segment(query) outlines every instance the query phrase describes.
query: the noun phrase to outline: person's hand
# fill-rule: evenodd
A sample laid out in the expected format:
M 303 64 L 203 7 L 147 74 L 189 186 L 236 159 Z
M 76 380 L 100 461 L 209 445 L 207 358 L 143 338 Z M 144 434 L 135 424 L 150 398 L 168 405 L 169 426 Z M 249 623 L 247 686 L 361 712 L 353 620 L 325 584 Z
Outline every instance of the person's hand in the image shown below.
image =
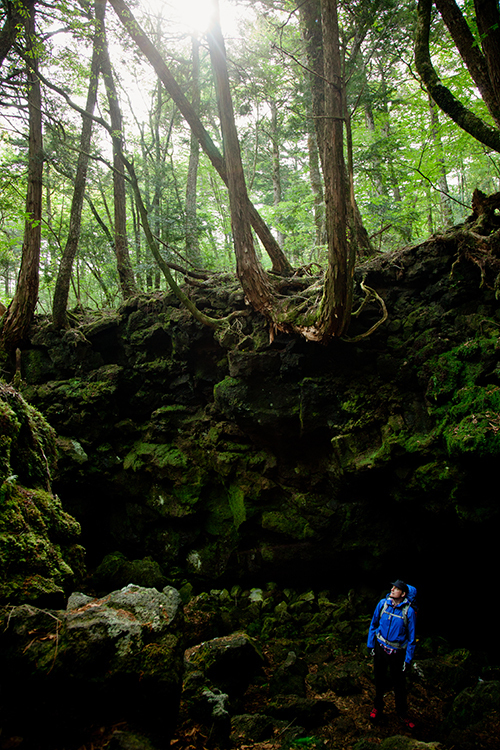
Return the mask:
M 409 666 L 411 664 L 408 662 L 404 662 L 403 665 L 402 670 L 404 673 Z
M 375 649 L 373 648 L 371 649 L 369 649 L 369 655 L 373 657 L 375 656 Z

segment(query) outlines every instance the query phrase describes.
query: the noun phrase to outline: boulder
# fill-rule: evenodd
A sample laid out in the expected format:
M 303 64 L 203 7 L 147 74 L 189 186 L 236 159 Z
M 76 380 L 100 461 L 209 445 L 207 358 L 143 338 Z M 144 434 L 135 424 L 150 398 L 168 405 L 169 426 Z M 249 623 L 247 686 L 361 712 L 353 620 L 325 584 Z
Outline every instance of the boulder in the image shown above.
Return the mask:
M 188 650 L 185 657 L 187 673 L 195 671 L 200 672 L 204 675 L 207 686 L 214 686 L 233 697 L 238 697 L 242 695 L 263 664 L 263 658 L 254 640 L 244 633 L 236 633 L 212 640 L 198 645 Z
M 361 678 L 363 671 L 363 667 L 356 662 L 352 662 L 344 664 L 329 664 L 324 667 L 320 667 L 316 673 L 308 676 L 308 683 L 311 688 L 319 693 L 331 690 L 337 695 L 342 696 L 353 695 L 361 692 L 362 688 Z
M 435 742 L 423 742 L 413 738 L 402 735 L 394 735 L 383 740 L 381 744 L 377 746 L 380 750 L 439 750 L 439 743 Z
M 476 724 L 481 721 L 492 712 L 500 714 L 500 681 L 493 680 L 491 681 L 481 681 L 473 687 L 468 687 L 458 694 L 453 703 L 452 709 L 448 719 L 448 723 L 459 728 L 464 728 Z
M 45 611 L 26 605 L 0 610 L 0 658 L 3 692 L 7 697 L 8 732 L 14 733 L 34 731 L 52 737 L 55 745 L 58 737 L 65 741 L 90 721 L 112 723 L 123 721 L 147 730 L 165 740 L 174 730 L 179 706 L 183 667 L 183 617 L 179 593 L 170 586 L 161 591 L 130 585 L 97 600 L 80 593 L 71 595 L 66 610 Z M 26 714 L 31 715 L 30 730 L 26 724 Z

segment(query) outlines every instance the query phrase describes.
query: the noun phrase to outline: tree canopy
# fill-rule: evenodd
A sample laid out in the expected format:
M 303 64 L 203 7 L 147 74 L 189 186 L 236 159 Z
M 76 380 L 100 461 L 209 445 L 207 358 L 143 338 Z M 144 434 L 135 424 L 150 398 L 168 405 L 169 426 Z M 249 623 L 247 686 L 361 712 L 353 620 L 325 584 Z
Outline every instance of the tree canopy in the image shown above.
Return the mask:
M 211 4 L 213 17 L 203 30 L 178 19 L 181 3 L 111 0 L 43 4 L 26 0 L 0 2 L 0 73 L 2 104 L 0 152 L 0 270 L 5 313 L 0 322 L 3 349 L 9 350 L 22 343 L 35 310 L 50 315 L 55 326 L 71 326 L 71 308 L 105 308 L 128 296 L 169 286 L 202 322 L 217 327 L 228 324 L 197 312 L 180 282 L 199 283 L 211 273 L 236 271 L 249 303 L 268 318 L 271 331 L 293 331 L 322 343 L 347 334 L 351 315 L 353 270 L 356 258 L 419 241 L 432 232 L 463 220 L 470 211 L 470 195 L 477 188 L 488 194 L 499 190 L 500 58 L 498 3 L 484 0 L 460 7 L 452 0 L 419 0 L 418 6 L 393 0 L 305 0 L 237 0 Z M 198 20 L 195 4 L 190 18 Z

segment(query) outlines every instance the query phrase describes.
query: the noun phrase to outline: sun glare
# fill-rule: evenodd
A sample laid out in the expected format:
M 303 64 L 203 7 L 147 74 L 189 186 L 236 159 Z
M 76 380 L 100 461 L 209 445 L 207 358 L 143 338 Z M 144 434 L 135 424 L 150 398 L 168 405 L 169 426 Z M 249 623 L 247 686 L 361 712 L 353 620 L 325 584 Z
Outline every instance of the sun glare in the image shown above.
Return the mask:
M 212 0 L 145 0 L 145 4 L 156 14 L 161 13 L 164 18 L 180 26 L 185 32 L 203 34 L 208 28 L 213 10 Z M 221 27 L 225 35 L 233 36 L 237 34 L 238 20 L 238 12 L 235 6 L 224 0 L 220 0 Z

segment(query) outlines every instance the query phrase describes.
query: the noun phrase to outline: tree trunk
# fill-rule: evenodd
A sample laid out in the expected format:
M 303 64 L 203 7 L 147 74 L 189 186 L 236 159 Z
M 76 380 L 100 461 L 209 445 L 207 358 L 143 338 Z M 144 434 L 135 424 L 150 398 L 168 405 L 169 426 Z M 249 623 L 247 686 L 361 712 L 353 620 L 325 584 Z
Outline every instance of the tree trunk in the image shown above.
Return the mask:
M 325 215 L 323 187 L 319 165 L 319 157 L 316 134 L 313 128 L 309 128 L 308 137 L 309 171 L 309 175 L 311 187 L 314 197 L 314 219 L 316 230 L 315 246 L 319 246 L 327 244 L 325 222 Z
M 325 141 L 328 132 L 326 112 L 326 92 L 329 84 L 325 79 L 325 64 L 324 59 L 327 53 L 325 48 L 324 29 L 321 19 L 322 13 L 321 9 L 322 5 L 320 0 L 306 0 L 300 7 L 303 37 L 306 43 L 306 53 L 308 65 L 311 72 L 309 77 L 315 126 L 322 171 L 326 182 L 324 157 L 325 149 Z M 359 255 L 372 255 L 374 251 L 357 205 L 354 200 L 354 219 Z M 344 163 L 345 174 L 344 179 L 348 182 L 347 171 Z
M 438 180 L 441 212 L 444 225 L 449 227 L 453 226 L 453 214 L 450 200 L 443 146 L 440 135 L 439 126 L 439 119 L 437 110 L 437 106 L 433 100 L 429 96 L 429 106 L 431 122 L 431 137 L 434 144 L 434 151 L 438 168 L 439 174 Z
M 280 156 L 278 126 L 278 108 L 275 100 L 270 101 L 271 117 L 271 129 L 272 151 L 272 171 L 273 193 L 273 204 L 277 211 L 279 221 L 279 205 L 282 199 L 281 177 L 280 168 Z M 277 229 L 277 242 L 282 248 L 284 239 L 282 232 Z
M 35 28 L 35 12 L 32 6 L 29 15 L 25 20 L 27 44 L 26 48 L 30 64 L 27 74 L 29 126 L 29 147 L 28 182 L 25 209 L 26 215 L 21 263 L 15 295 L 1 322 L 1 343 L 4 350 L 12 350 L 26 336 L 37 304 L 39 285 L 39 268 L 41 237 L 42 204 L 43 150 L 41 100 L 41 89 L 37 71 Z
M 466 66 L 491 114 L 500 127 L 500 79 L 498 79 L 498 67 L 500 60 L 500 42 L 498 28 L 495 32 L 493 27 L 499 23 L 498 0 L 475 0 L 476 16 L 483 52 L 477 44 L 469 26 L 455 0 L 435 0 L 435 4 L 441 15 Z M 496 84 L 494 80 L 495 76 L 495 69 L 497 77 Z M 494 77 L 490 78 L 490 69 Z
M 52 318 L 54 325 L 58 328 L 67 327 L 67 307 L 70 283 L 74 259 L 78 249 L 89 156 L 93 122 L 91 117 L 82 116 L 82 129 L 80 139 L 80 146 L 74 183 L 74 189 L 71 207 L 68 236 L 59 267 L 54 293 Z M 95 5 L 96 27 L 94 35 L 89 85 L 85 110 L 89 115 L 93 115 L 97 98 L 98 81 L 102 40 L 100 36 L 106 5 L 106 1 L 96 0 Z
M 324 154 L 325 97 L 324 65 L 323 60 L 323 42 L 321 20 L 321 0 L 305 0 L 299 7 L 303 38 L 305 42 L 307 62 L 310 70 L 309 83 L 311 92 L 313 117 L 322 170 L 324 174 L 323 158 Z
M 197 266 L 201 266 L 201 261 L 197 227 L 197 181 L 199 161 L 199 142 L 191 131 L 190 142 L 190 153 L 186 186 L 185 213 L 186 220 L 185 224 L 186 242 L 185 246 L 187 258 Z M 200 42 L 198 38 L 192 35 L 192 89 L 191 104 L 197 116 L 199 116 L 200 96 L 200 86 L 199 75 L 200 71 L 199 54 Z
M 117 268 L 123 297 L 126 298 L 134 294 L 137 290 L 128 250 L 126 220 L 126 196 L 124 168 L 120 155 L 123 150 L 123 131 L 122 116 L 110 60 L 104 22 L 101 26 L 102 49 L 101 68 L 106 89 L 112 130 L 113 152 L 114 227 L 115 241 L 115 251 L 117 262 Z
M 432 64 L 429 48 L 429 41 L 432 0 L 419 0 L 417 7 L 417 19 L 415 41 L 415 65 L 418 73 L 428 93 L 440 108 L 460 127 L 486 146 L 500 153 L 500 130 L 491 127 L 463 105 L 440 80 Z
M 478 28 L 481 38 L 481 44 L 483 52 L 487 65 L 489 81 L 493 90 L 494 100 L 492 104 L 487 106 L 496 122 L 500 127 L 500 10 L 498 0 L 475 0 L 474 4 Z
M 216 81 L 217 95 L 227 174 L 233 236 L 238 278 L 251 305 L 260 312 L 268 316 L 273 306 L 273 291 L 256 255 L 249 217 L 249 203 L 244 176 L 239 143 L 235 123 L 227 70 L 225 46 L 220 26 L 218 4 L 218 0 L 214 0 L 214 14 L 211 26 L 207 34 L 208 45 Z
M 337 0 L 322 0 L 322 19 L 325 91 L 324 147 L 323 156 L 325 188 L 326 222 L 328 241 L 328 264 L 318 321 L 318 327 L 324 338 L 340 336 L 346 331 L 350 321 L 354 265 L 352 244 L 348 240 L 348 189 L 346 181 L 346 170 L 343 153 L 343 121 L 344 111 L 342 97 L 342 77 L 337 10 Z
M 224 182 L 228 186 L 228 178 L 225 161 L 179 86 L 158 51 L 143 32 L 123 0 L 109 0 L 124 27 L 149 61 L 171 97 L 188 123 L 204 151 Z M 293 272 L 290 264 L 284 255 L 269 228 L 247 197 L 250 220 L 252 225 L 263 244 L 265 249 L 272 261 L 274 272 L 281 275 L 289 275 Z
M 13 45 L 20 31 L 25 25 L 26 19 L 33 10 L 37 0 L 8 0 L 3 4 L 6 8 L 6 17 L 0 33 L 0 67 Z

